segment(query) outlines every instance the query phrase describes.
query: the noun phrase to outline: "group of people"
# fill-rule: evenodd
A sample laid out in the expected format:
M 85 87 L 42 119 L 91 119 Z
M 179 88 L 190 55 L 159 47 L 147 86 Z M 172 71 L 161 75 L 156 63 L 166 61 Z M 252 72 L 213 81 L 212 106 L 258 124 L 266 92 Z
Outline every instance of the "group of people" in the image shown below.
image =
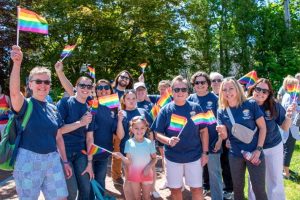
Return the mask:
M 23 131 L 13 174 L 19 199 L 37 199 L 41 190 L 46 199 L 95 199 L 89 180 L 94 179 L 104 188 L 108 162 L 112 151 L 112 177 L 115 183 L 123 184 L 123 189 L 126 200 L 150 199 L 159 195 L 156 189 L 156 148 L 163 158 L 166 186 L 170 189 L 172 199 L 183 199 L 182 192 L 185 185 L 190 187 L 192 199 L 203 199 L 206 190 L 210 190 L 212 200 L 222 200 L 229 193 L 233 193 L 235 200 L 244 200 L 245 173 L 247 168 L 249 175 L 249 199 L 263 200 L 268 199 L 285 199 L 282 173 L 289 177 L 289 167 L 296 140 L 294 136 L 299 133 L 299 125 L 293 123 L 300 110 L 300 98 L 294 98 L 287 92 L 283 95 L 281 104 L 277 101 L 269 79 L 261 78 L 245 92 L 243 88 L 234 77 L 225 78 L 215 71 L 209 75 L 203 71 L 196 72 L 189 81 L 181 76 L 175 76 L 172 81 L 162 80 L 157 87 L 161 95 L 148 95 L 143 75 L 139 77 L 139 82 L 134 83 L 131 74 L 125 70 L 119 73 L 112 84 L 107 79 L 100 79 L 94 84 L 91 78 L 83 76 L 78 78 L 76 85 L 72 85 L 63 72 L 63 63 L 58 61 L 55 65 L 56 74 L 69 96 L 61 99 L 55 106 L 46 100 L 51 87 L 51 71 L 44 67 L 36 67 L 31 70 L 29 77 L 29 85 L 32 95 L 26 99 L 20 91 L 20 74 L 23 55 L 20 47 L 13 45 L 11 53 L 13 64 L 10 80 L 10 95 L 13 114 L 22 120 L 30 100 L 33 105 L 33 111 L 26 127 Z M 122 106 L 113 109 L 99 104 L 95 113 L 91 113 L 88 102 L 95 99 L 117 93 Z M 172 101 L 161 108 L 155 119 L 149 113 L 153 105 L 168 92 L 172 92 Z M 216 123 L 196 123 L 194 119 L 199 113 L 213 113 Z M 94 144 L 107 150 L 95 155 L 83 154 L 82 150 L 88 151 Z M 283 89 L 291 85 L 297 86 L 300 80 L 288 75 L 284 80 Z M 282 134 L 287 131 L 286 150 L 285 155 Z M 189 95 L 191 85 L 195 93 Z

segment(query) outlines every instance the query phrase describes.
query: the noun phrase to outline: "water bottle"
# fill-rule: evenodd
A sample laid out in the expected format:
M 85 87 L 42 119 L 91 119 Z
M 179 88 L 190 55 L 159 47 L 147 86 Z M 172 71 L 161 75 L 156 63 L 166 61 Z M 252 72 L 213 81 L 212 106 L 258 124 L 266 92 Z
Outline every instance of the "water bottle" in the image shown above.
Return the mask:
M 241 154 L 242 153 L 244 158 L 249 161 L 250 161 L 251 157 L 252 157 L 252 153 L 247 151 L 241 150 Z

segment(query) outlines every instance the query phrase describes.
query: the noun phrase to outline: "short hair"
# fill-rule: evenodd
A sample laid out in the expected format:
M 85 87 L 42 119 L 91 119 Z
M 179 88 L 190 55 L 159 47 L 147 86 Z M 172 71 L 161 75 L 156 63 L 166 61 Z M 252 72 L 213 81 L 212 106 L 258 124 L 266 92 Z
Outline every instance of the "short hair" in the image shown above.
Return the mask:
M 215 76 L 221 77 L 222 81 L 224 77 L 223 76 L 223 75 L 217 72 L 211 72 L 209 76 L 211 80 L 215 77 L 217 77 Z
M 296 78 L 290 75 L 288 75 L 288 76 L 284 78 L 283 85 L 284 90 L 287 90 L 287 86 L 290 85 L 295 85 L 299 84 L 299 80 Z
M 191 79 L 191 83 L 194 87 L 195 82 L 198 76 L 199 77 L 204 77 L 206 80 L 208 84 L 208 87 L 212 86 L 211 85 L 211 81 L 207 73 L 202 71 L 200 71 L 196 72 L 196 73 L 192 75 Z
M 189 87 L 189 85 L 187 79 L 183 78 L 183 76 L 179 75 L 175 77 L 174 77 L 171 83 L 172 90 L 173 88 L 174 90 L 173 86 L 174 88 L 174 83 L 176 82 L 180 82 L 184 83 L 187 87 L 188 89 Z
M 299 80 L 300 78 L 300 72 L 296 74 L 295 77 L 295 78 Z
M 78 78 L 75 85 L 76 87 L 80 82 L 82 80 L 87 80 L 91 81 L 91 82 L 93 85 L 93 81 L 89 78 L 85 76 L 82 76 Z
M 38 67 L 34 67 L 30 72 L 29 77 L 29 81 L 31 81 L 34 75 L 37 75 L 44 74 L 48 75 L 50 82 L 51 80 L 51 72 L 48 68 L 40 66 L 36 66 Z
M 221 84 L 220 88 L 219 99 L 219 108 L 223 109 L 227 109 L 225 108 L 230 106 L 229 105 L 228 101 L 224 99 L 223 92 L 223 88 L 225 83 L 229 82 L 233 83 L 234 86 L 236 90 L 237 94 L 237 99 L 238 103 L 237 107 L 241 105 L 245 100 L 246 102 L 246 97 L 245 97 L 243 89 L 241 85 L 236 79 L 232 77 L 227 77 L 229 78 L 225 78 Z
M 168 80 L 161 80 L 158 85 L 158 89 L 162 86 L 170 87 L 171 85 L 170 81 Z

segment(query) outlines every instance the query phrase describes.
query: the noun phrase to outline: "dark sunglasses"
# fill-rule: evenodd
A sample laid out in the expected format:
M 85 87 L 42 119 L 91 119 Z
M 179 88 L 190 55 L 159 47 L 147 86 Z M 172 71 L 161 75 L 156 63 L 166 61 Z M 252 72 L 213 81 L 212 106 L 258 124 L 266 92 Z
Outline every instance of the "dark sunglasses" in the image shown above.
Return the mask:
M 93 87 L 93 85 L 89 85 L 80 83 L 78 85 L 79 88 L 83 89 L 88 88 L 86 89 L 91 90 Z
M 217 83 L 217 82 L 220 83 L 223 81 L 221 79 L 215 79 L 210 82 Z
M 264 94 L 269 94 L 269 90 L 268 89 L 264 89 L 259 87 L 255 87 L 255 89 L 254 90 L 259 93 L 262 92 Z
M 51 81 L 49 80 L 43 80 L 38 79 L 34 80 L 31 80 L 32 83 L 33 81 L 37 84 L 39 85 L 43 83 L 46 85 L 50 85 L 51 83 Z
M 183 92 L 187 92 L 188 90 L 188 88 L 175 88 L 172 90 L 176 93 L 179 93 L 180 91 Z
M 195 85 L 199 85 L 199 84 L 203 85 L 207 83 L 207 81 L 195 81 L 194 83 Z
M 100 85 L 99 86 L 98 85 L 96 89 L 99 90 L 104 90 L 102 89 L 106 90 L 110 90 L 110 87 L 107 85 L 104 86 Z
M 129 80 L 131 78 L 124 76 L 121 75 L 120 78 L 124 80 Z

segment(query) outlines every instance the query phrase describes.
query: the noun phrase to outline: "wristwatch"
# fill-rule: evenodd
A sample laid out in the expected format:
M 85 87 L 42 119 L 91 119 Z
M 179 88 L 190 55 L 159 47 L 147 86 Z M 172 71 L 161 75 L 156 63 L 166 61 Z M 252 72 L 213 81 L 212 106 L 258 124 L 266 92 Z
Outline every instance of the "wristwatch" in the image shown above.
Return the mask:
M 257 150 L 261 152 L 263 151 L 263 147 L 259 146 L 257 146 L 256 149 Z
M 209 152 L 208 151 L 204 151 L 201 153 L 208 156 L 209 154 Z

